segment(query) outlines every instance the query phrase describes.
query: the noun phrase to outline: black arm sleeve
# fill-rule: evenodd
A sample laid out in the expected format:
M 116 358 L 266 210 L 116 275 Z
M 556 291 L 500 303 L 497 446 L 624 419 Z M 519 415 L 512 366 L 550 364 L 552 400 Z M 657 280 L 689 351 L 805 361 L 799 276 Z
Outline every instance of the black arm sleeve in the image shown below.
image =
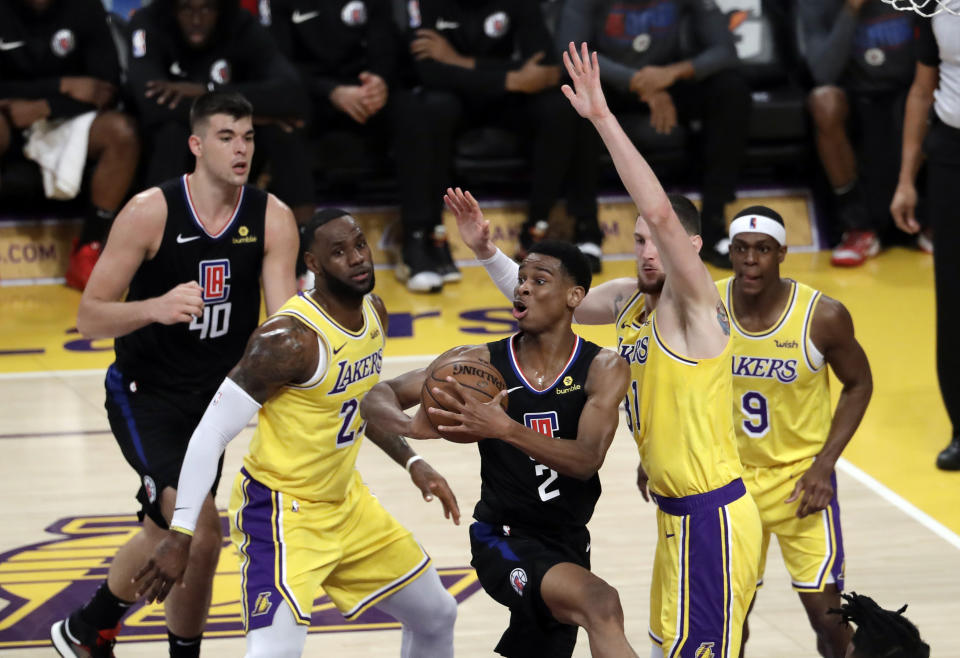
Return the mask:
M 918 61 L 922 64 L 933 67 L 939 67 L 941 60 L 938 45 L 932 29 L 932 23 L 930 18 L 924 18 L 919 16 L 915 18 L 915 23 L 917 30 L 916 51 Z
M 834 0 L 806 0 L 797 4 L 801 22 L 802 32 L 806 48 L 806 56 L 807 64 L 815 83 L 819 85 L 834 84 L 839 80 L 847 66 L 857 25 L 857 17 L 848 10 L 845 3 Z

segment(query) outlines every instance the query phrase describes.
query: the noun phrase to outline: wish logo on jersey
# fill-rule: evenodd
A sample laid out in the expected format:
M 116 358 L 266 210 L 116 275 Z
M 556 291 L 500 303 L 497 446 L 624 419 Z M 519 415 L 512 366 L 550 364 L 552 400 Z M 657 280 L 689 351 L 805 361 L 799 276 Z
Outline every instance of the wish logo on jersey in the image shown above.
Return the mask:
M 798 359 L 782 359 L 762 357 L 738 356 L 734 355 L 732 359 L 732 369 L 734 377 L 745 377 L 765 379 L 771 379 L 775 378 L 782 383 L 786 384 L 794 382 L 798 375 L 797 367 Z
M 15 548 L 0 555 L 0 598 L 7 603 L 0 611 L 0 650 L 50 646 L 49 627 L 89 600 L 106 576 L 115 551 L 140 531 L 141 527 L 135 515 L 67 517 L 48 526 L 45 531 L 58 536 L 53 540 Z M 215 637 L 243 637 L 240 572 L 236 560 L 222 560 L 214 578 L 210 614 L 205 632 Z M 373 607 L 351 622 L 345 621 L 328 597 L 324 595 L 314 600 L 310 632 L 358 631 L 400 627 L 399 623 Z M 121 643 L 152 640 L 168 644 L 163 605 L 135 604 L 124 619 Z M 460 602 L 480 589 L 474 569 L 469 567 L 437 568 L 444 587 Z M 266 592 L 257 597 L 252 614 L 265 614 L 275 602 Z M 231 550 L 225 512 L 220 517 L 224 532 L 224 554 Z M 143 650 L 128 648 L 123 655 L 141 655 Z
M 338 362 L 338 371 L 336 383 L 329 394 L 332 395 L 344 392 L 348 386 L 368 377 L 381 372 L 383 351 L 381 349 L 353 363 L 347 360 Z

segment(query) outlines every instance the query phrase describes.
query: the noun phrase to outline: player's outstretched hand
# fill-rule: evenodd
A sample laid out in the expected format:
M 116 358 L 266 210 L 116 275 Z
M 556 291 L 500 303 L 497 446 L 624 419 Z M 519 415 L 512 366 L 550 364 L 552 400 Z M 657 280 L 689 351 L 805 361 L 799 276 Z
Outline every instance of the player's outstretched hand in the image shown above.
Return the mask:
M 152 314 L 154 321 L 165 325 L 170 325 L 182 322 L 189 322 L 196 317 L 202 316 L 204 309 L 204 304 L 202 296 L 202 289 L 197 282 L 192 281 L 178 285 L 163 295 L 153 299 L 154 308 Z
M 445 205 L 455 216 L 459 233 L 464 242 L 479 259 L 491 258 L 497 250 L 490 237 L 490 226 L 489 221 L 485 219 L 478 203 L 470 192 L 458 188 L 448 188 L 444 197 Z
M 582 43 L 579 55 L 573 41 L 563 55 L 564 64 L 573 84 L 573 88 L 569 85 L 563 85 L 561 90 L 581 117 L 591 120 L 603 119 L 611 114 L 605 99 L 600 80 L 597 52 L 589 53 L 586 42 Z
M 443 434 L 456 435 L 471 435 L 495 438 L 501 438 L 509 433 L 513 421 L 507 414 L 501 405 L 503 399 L 507 394 L 506 390 L 499 391 L 489 402 L 482 402 L 467 393 L 466 389 L 451 375 L 445 379 L 454 386 L 455 396 L 439 388 L 432 388 L 434 398 L 445 408 L 430 407 L 430 416 L 442 419 L 444 424 L 437 426 L 437 430 Z
M 833 471 L 832 467 L 820 466 L 815 461 L 811 468 L 804 473 L 798 480 L 791 495 L 784 502 L 791 503 L 801 499 L 796 513 L 797 518 L 802 518 L 810 514 L 816 513 L 825 509 L 833 498 L 835 493 L 831 478 Z
M 173 586 L 181 580 L 187 565 L 191 540 L 189 535 L 171 530 L 154 551 L 153 555 L 131 580 L 136 586 L 136 597 L 144 596 L 147 603 L 154 602 L 160 603 L 165 600 Z
M 444 477 L 439 474 L 432 466 L 424 460 L 418 460 L 411 465 L 410 472 L 413 482 L 421 491 L 425 501 L 431 502 L 434 496 L 438 497 L 443 505 L 444 518 L 451 518 L 457 526 L 460 522 L 460 513 L 458 504 L 455 496 Z

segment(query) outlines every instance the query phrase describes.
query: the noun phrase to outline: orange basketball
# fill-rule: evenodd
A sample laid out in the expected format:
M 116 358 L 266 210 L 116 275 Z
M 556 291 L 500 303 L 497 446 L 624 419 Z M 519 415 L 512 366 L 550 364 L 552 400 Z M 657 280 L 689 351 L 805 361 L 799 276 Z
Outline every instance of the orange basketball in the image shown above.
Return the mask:
M 450 375 L 463 387 L 465 394 L 485 403 L 493 399 L 505 386 L 504 379 L 498 370 L 488 362 L 471 359 L 455 358 L 433 366 L 423 384 L 421 391 L 421 403 L 435 429 L 438 425 L 449 424 L 439 417 L 431 415 L 427 410 L 431 407 L 442 409 L 446 408 L 434 397 L 432 389 L 437 388 L 456 398 L 458 395 L 453 384 L 445 380 Z M 445 439 L 459 443 L 470 443 L 482 440 L 484 436 L 465 434 L 441 434 Z M 505 410 L 507 407 L 507 398 L 505 395 L 501 403 Z

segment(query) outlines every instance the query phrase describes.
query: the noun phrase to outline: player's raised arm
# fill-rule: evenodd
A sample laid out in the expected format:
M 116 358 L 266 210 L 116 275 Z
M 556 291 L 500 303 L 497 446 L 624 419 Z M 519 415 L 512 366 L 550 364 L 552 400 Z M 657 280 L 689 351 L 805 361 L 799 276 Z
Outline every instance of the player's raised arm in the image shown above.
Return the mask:
M 619 176 L 636 206 L 639 214 L 648 224 L 665 270 L 667 285 L 673 292 L 683 313 L 690 306 L 713 306 L 719 297 L 708 271 L 701 261 L 696 248 L 678 218 L 669 199 L 651 168 L 634 146 L 608 107 L 602 90 L 596 53 L 590 53 L 585 42 L 579 52 L 572 42 L 562 58 L 574 85 L 563 85 L 562 90 L 577 112 L 592 123 L 601 137 L 613 160 Z
M 472 251 L 502 294 L 512 302 L 518 278 L 519 264 L 497 248 L 490 237 L 489 222 L 484 217 L 478 203 L 469 191 L 458 188 L 447 188 L 444 198 L 445 205 L 455 216 L 459 233 L 466 246 Z M 622 278 L 606 282 L 591 289 L 577 308 L 573 322 L 583 324 L 608 324 L 614 322 L 623 303 L 636 289 L 636 279 Z

